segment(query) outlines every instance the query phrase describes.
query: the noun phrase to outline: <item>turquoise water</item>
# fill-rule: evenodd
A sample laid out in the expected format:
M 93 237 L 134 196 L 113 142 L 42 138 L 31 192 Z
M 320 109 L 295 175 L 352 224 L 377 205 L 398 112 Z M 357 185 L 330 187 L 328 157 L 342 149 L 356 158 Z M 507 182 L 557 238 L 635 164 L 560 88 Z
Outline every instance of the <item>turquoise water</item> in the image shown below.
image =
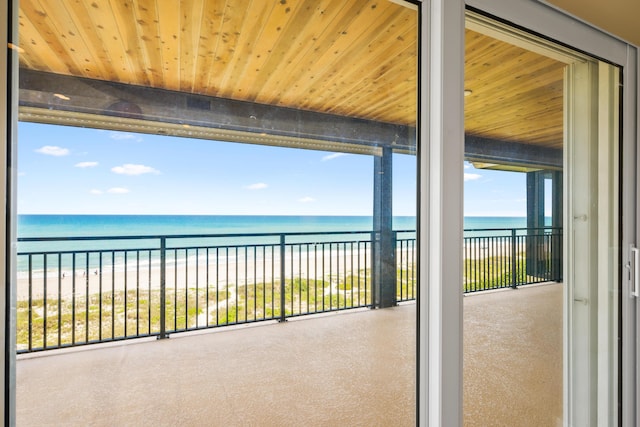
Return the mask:
M 124 236 L 157 235 L 218 234 L 243 233 L 281 233 L 343 231 L 369 231 L 372 227 L 372 218 L 368 216 L 235 216 L 169 215 L 18 215 L 18 237 Z M 464 217 L 464 229 L 511 228 L 526 228 L 526 217 Z M 415 230 L 415 217 L 404 216 L 393 218 L 393 228 L 397 230 Z
M 226 216 L 172 215 L 18 215 L 18 237 L 108 236 L 213 234 L 250 233 L 283 233 L 339 231 L 367 231 L 372 229 L 372 218 L 365 216 Z M 415 229 L 415 217 L 394 217 L 394 229 Z
M 252 244 L 260 243 L 278 245 L 280 233 L 349 232 L 357 231 L 365 233 L 351 236 L 317 236 L 287 237 L 287 242 L 321 242 L 330 240 L 368 240 L 372 225 L 372 218 L 367 216 L 229 216 L 167 215 L 18 215 L 18 237 L 46 238 L 134 236 L 189 235 L 275 233 L 274 237 L 254 237 L 248 238 L 228 237 L 212 239 L 171 239 L 167 241 L 167 247 L 206 245 L 213 246 Z M 18 252 L 103 250 L 116 249 L 154 249 L 153 258 L 158 258 L 159 238 L 132 240 L 30 242 L 18 242 Z M 515 228 L 526 228 L 526 217 L 465 217 L 464 229 Z M 393 230 L 415 230 L 415 217 L 393 217 Z M 21 256 L 18 260 L 18 271 L 28 271 L 27 257 Z M 65 268 L 69 268 L 70 256 L 64 256 L 61 261 Z M 34 259 L 34 268 L 42 268 L 42 259 Z M 87 258 L 80 257 L 77 261 L 81 267 Z M 118 253 L 116 262 L 122 262 L 123 253 Z M 399 237 L 414 237 L 413 232 Z M 50 262 L 57 263 L 57 258 L 52 257 Z

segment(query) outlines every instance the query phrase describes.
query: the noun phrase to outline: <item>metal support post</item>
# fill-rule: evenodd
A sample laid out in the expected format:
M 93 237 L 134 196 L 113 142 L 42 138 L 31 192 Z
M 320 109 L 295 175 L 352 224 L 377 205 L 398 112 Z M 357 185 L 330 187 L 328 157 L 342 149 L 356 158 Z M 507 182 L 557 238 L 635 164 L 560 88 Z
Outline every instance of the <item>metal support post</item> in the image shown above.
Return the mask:
M 374 207 L 372 243 L 373 257 L 373 275 L 372 279 L 373 291 L 373 302 L 375 307 L 382 308 L 397 305 L 397 269 L 395 259 L 395 240 L 392 225 L 392 152 L 391 147 L 385 146 L 382 151 L 382 156 L 374 158 Z
M 544 199 L 545 187 L 544 183 L 546 171 L 527 172 L 527 219 L 526 258 L 526 274 L 532 276 L 543 276 L 546 269 L 546 265 L 544 257 L 545 251 L 540 247 L 544 242 L 542 229 L 545 225 L 544 210 Z

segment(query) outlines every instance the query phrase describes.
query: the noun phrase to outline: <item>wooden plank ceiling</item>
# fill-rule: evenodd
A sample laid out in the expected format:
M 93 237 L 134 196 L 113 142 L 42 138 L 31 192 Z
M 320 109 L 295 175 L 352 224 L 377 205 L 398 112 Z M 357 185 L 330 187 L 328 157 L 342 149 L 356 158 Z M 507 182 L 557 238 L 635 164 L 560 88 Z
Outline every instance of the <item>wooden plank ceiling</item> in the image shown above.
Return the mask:
M 388 0 L 179 0 L 21 0 L 19 14 L 20 67 L 27 69 L 115 82 L 333 114 L 407 126 L 416 125 L 417 61 L 417 10 Z M 562 118 L 563 64 L 467 29 L 466 40 L 466 88 L 474 92 L 465 99 L 466 133 L 487 138 L 558 147 L 562 144 Z

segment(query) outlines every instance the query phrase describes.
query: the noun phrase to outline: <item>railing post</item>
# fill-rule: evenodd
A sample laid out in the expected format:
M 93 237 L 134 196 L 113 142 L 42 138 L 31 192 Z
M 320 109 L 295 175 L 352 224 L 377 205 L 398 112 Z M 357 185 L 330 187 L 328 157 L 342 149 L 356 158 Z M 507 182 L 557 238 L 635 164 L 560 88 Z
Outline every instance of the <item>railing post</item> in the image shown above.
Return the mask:
M 164 339 L 169 337 L 166 333 L 166 237 L 161 237 L 160 240 L 160 332 L 159 339 Z
M 512 272 L 511 276 L 512 286 L 515 290 L 517 287 L 517 278 L 518 276 L 517 271 L 517 258 L 516 260 L 517 252 L 516 246 L 517 244 L 517 232 L 515 228 L 511 230 L 511 266 Z
M 285 274 L 286 270 L 285 259 L 286 250 L 285 243 L 285 235 L 281 233 L 280 238 L 280 315 L 279 322 L 286 322 L 286 312 L 285 308 L 286 300 L 285 296 L 286 289 Z

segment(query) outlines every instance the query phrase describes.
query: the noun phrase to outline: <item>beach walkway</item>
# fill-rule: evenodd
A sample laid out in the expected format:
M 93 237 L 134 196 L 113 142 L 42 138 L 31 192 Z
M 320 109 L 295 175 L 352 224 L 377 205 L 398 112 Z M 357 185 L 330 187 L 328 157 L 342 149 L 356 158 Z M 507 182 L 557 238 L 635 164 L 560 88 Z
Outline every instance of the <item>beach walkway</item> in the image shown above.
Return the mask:
M 284 323 L 266 323 L 194 333 L 177 334 L 166 340 L 147 339 L 20 355 L 17 366 L 17 425 L 22 426 L 66 425 L 71 426 L 153 425 L 230 426 L 415 425 L 415 304 L 409 303 L 394 308 L 378 310 L 360 309 L 325 315 L 296 318 Z M 555 426 L 562 413 L 562 284 L 553 284 L 476 294 L 465 297 L 465 392 L 465 426 L 518 425 Z

